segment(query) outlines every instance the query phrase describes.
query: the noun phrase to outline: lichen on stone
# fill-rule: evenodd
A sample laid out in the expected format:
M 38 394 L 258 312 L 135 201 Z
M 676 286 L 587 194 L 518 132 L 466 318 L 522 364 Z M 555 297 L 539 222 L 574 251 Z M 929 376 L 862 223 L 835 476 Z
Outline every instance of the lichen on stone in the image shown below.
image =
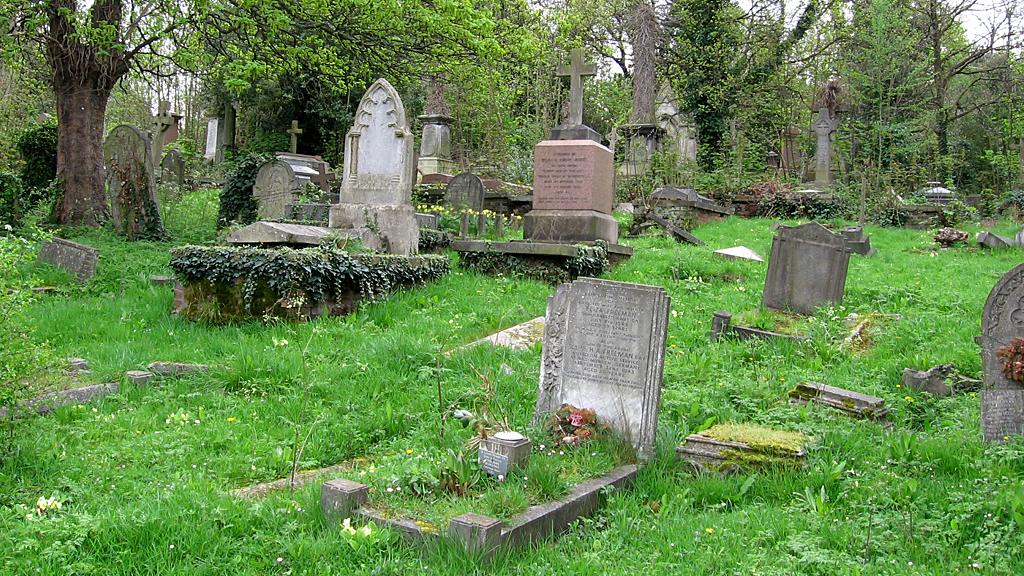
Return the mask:
M 798 432 L 776 430 L 758 425 L 728 423 L 717 425 L 703 432 L 702 435 L 724 442 L 738 442 L 749 446 L 752 450 L 768 454 L 787 456 L 795 456 L 801 454 L 805 446 L 811 439 L 807 436 Z

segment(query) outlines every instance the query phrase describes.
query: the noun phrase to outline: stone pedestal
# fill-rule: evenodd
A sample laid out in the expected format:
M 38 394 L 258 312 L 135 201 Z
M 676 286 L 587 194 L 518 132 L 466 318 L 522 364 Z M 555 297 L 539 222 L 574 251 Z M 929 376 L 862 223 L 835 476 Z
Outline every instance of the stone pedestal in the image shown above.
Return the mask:
M 535 164 L 533 210 L 524 217 L 524 239 L 551 242 L 571 242 L 603 240 L 612 244 L 617 242 L 618 224 L 611 215 L 614 192 L 613 158 L 611 150 L 593 140 L 548 140 L 535 145 Z
M 331 206 L 329 218 L 329 228 L 343 229 L 359 238 L 364 247 L 387 252 L 391 254 L 408 255 L 417 253 L 419 240 L 419 229 L 414 208 L 410 205 L 399 204 L 393 205 L 375 205 L 342 203 Z
M 422 132 L 417 169 L 421 175 L 434 174 L 453 174 L 456 169 L 456 165 L 452 158 L 450 124 L 454 121 L 452 117 L 441 114 L 430 114 L 417 117 L 422 122 Z
M 560 125 L 554 128 L 549 131 L 549 140 L 588 140 L 601 144 L 602 138 L 600 134 L 588 126 L 580 124 L 575 125 Z
M 650 172 L 651 160 L 659 145 L 665 131 L 657 125 L 651 124 L 629 124 L 619 127 L 620 131 L 626 141 L 625 156 L 623 163 L 619 168 L 618 172 L 620 176 L 633 177 L 644 176 Z

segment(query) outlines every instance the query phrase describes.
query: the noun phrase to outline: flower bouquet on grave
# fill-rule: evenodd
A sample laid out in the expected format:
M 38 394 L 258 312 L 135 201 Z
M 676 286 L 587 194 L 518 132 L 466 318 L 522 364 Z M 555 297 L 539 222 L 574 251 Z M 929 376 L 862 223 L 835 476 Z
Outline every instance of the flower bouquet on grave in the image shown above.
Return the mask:
M 578 408 L 569 404 L 564 404 L 553 414 L 551 424 L 552 432 L 559 444 L 572 446 L 577 445 L 605 431 L 608 427 L 598 422 L 597 414 L 592 409 Z
M 997 350 L 997 356 L 1002 362 L 1002 372 L 1005 377 L 1012 381 L 1024 383 L 1024 339 L 1020 338 L 1014 338 L 1008 345 L 1001 347 Z

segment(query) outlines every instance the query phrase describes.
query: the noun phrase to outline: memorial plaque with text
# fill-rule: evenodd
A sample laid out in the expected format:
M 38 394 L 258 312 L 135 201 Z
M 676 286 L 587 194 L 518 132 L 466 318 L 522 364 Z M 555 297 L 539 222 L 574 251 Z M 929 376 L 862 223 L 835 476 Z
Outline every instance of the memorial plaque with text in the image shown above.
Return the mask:
M 663 289 L 651 286 L 597 280 L 586 278 L 560 287 L 549 301 L 537 411 L 538 420 L 565 404 L 594 410 L 600 419 L 627 438 L 642 456 L 648 457 L 653 451 L 663 366 L 669 299 Z
M 1017 339 L 1024 338 L 1024 263 L 1003 275 L 988 296 L 983 313 L 980 339 L 985 390 L 981 393 L 981 425 L 985 441 L 1001 441 L 1008 436 L 1024 434 L 1024 383 L 1009 379 L 1003 372 L 1003 361 L 999 356 L 999 350 Z
M 562 141 L 544 141 L 536 145 L 534 159 L 534 187 L 533 208 L 539 210 L 593 210 L 607 214 L 611 214 L 612 208 L 614 183 L 612 154 L 609 149 L 593 141 L 566 140 Z
M 1001 442 L 1012 436 L 1024 434 L 1024 390 L 998 389 L 981 391 L 981 421 L 984 440 L 990 442 Z

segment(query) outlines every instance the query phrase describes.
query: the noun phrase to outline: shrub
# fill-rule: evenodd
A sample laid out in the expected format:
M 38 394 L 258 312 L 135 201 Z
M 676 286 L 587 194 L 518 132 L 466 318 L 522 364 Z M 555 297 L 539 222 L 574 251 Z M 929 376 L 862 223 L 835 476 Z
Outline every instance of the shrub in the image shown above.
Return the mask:
M 45 192 L 51 181 L 56 178 L 57 162 L 57 124 L 51 121 L 29 128 L 19 137 L 16 146 L 24 162 L 24 166 L 21 171 L 21 179 L 29 194 L 28 203 L 32 205 L 45 198 Z
M 228 177 L 221 192 L 218 219 L 218 227 L 224 227 L 232 223 L 248 224 L 256 221 L 258 205 L 253 196 L 253 186 L 260 167 L 271 159 L 271 155 L 259 154 L 249 154 L 240 159 Z
M 944 207 L 940 219 L 940 224 L 944 227 L 957 227 L 976 219 L 977 215 L 977 210 L 967 205 L 963 202 L 959 200 L 955 200 Z
M 759 201 L 757 211 L 759 216 L 787 219 L 806 218 L 814 220 L 828 220 L 845 217 L 848 212 L 844 202 L 838 196 L 806 193 L 801 191 L 787 192 L 779 190 L 766 193 L 762 195 Z
M 9 172 L 0 172 L 0 227 L 7 225 L 14 227 L 18 227 L 21 217 L 21 209 L 20 202 L 23 192 L 23 186 L 21 180 L 16 174 Z

